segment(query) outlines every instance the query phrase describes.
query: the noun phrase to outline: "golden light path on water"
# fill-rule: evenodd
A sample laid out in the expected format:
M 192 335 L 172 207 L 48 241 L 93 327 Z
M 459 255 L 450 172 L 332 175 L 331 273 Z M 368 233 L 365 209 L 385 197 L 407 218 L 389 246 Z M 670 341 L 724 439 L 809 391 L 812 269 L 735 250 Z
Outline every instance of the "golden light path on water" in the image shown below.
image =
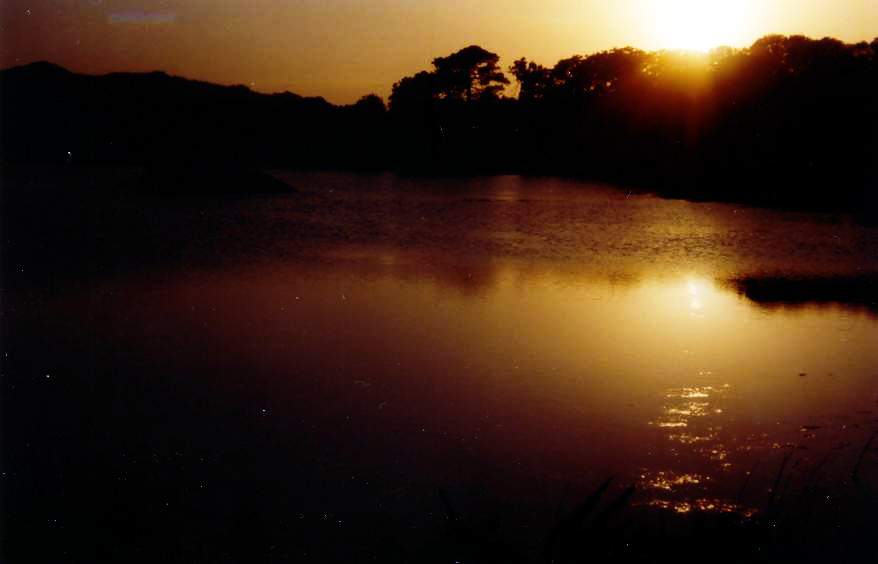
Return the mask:
M 743 472 L 745 486 L 754 469 L 753 452 L 768 453 L 774 450 L 807 449 L 806 442 L 819 438 L 811 431 L 822 427 L 815 425 L 800 426 L 798 442 L 780 444 L 777 436 L 769 441 L 769 433 L 740 433 L 735 427 L 739 414 L 735 412 L 737 391 L 727 378 L 717 377 L 712 370 L 705 368 L 693 375 L 692 384 L 667 388 L 656 417 L 648 422 L 649 426 L 658 428 L 668 452 L 675 461 L 685 461 L 678 465 L 670 464 L 664 469 L 641 468 L 638 484 L 648 495 L 641 501 L 642 505 L 672 510 L 678 513 L 703 512 L 736 513 L 749 517 L 760 511 L 757 507 L 741 504 L 742 491 L 733 496 L 716 497 L 714 485 L 730 479 L 740 480 Z M 727 324 L 738 325 L 736 317 L 740 315 L 741 301 L 728 292 L 718 289 L 710 279 L 696 276 L 688 276 L 675 280 L 667 281 L 652 288 L 656 310 L 666 309 L 669 318 L 675 319 L 678 328 L 687 323 L 706 331 L 715 330 Z M 725 334 L 727 339 L 736 339 L 745 328 L 730 328 Z M 697 347 L 682 350 L 685 355 L 696 354 Z M 800 380 L 808 376 L 804 371 L 797 374 Z M 871 410 L 863 410 L 860 415 L 871 415 Z M 833 346 L 828 342 L 827 354 Z M 666 330 L 674 331 L 670 323 Z
M 535 479 L 551 484 L 576 483 L 610 475 L 638 486 L 635 504 L 678 511 L 735 512 L 750 516 L 763 502 L 780 461 L 794 451 L 808 469 L 841 442 L 849 444 L 822 471 L 827 476 L 848 469 L 873 420 L 878 390 L 878 359 L 870 352 L 878 336 L 878 325 L 870 314 L 825 308 L 763 309 L 702 273 L 660 275 L 636 280 L 598 278 L 552 267 L 493 260 L 488 283 L 475 267 L 445 271 L 438 256 L 390 249 L 337 249 L 328 256 L 329 263 L 274 265 L 228 271 L 219 276 L 188 274 L 166 281 L 162 292 L 150 291 L 148 283 L 117 295 L 135 296 L 126 312 L 129 342 L 159 358 L 166 354 L 155 334 L 193 326 L 192 351 L 214 350 L 224 378 L 246 365 L 247 386 L 261 386 L 275 404 L 272 417 L 288 412 L 304 428 L 331 431 L 333 465 L 383 465 L 408 456 L 420 480 L 453 483 L 476 468 L 490 475 L 490 488 L 510 498 L 521 495 L 520 484 Z M 390 452 L 364 451 L 356 446 L 371 436 L 394 437 Z M 136 338 L 137 327 L 150 328 L 153 334 Z
M 295 492 L 303 507 L 321 511 L 338 495 L 336 478 L 370 475 L 355 491 L 386 506 L 429 512 L 437 487 L 457 488 L 456 497 L 477 490 L 520 507 L 555 509 L 558 499 L 583 498 L 610 475 L 619 486 L 636 485 L 632 504 L 681 512 L 753 512 L 790 487 L 848 478 L 876 423 L 878 403 L 878 317 L 872 304 L 850 300 L 844 291 L 820 299 L 805 292 L 792 304 L 752 301 L 731 279 L 767 273 L 782 280 L 875 271 L 878 231 L 843 218 L 658 199 L 564 180 L 509 177 L 435 181 L 387 176 L 296 175 L 288 179 L 301 190 L 294 197 L 218 204 L 212 213 L 218 227 L 202 248 L 186 249 L 187 257 L 223 251 L 217 261 L 103 280 L 90 287 L 53 293 L 38 316 L 41 333 L 68 339 L 69 320 L 86 320 L 88 350 L 124 351 L 124 359 L 148 359 L 160 378 L 184 381 L 206 398 L 259 418 L 259 434 L 273 445 L 230 444 L 277 465 L 290 459 L 310 487 Z M 864 457 L 863 474 L 874 471 L 873 457 Z

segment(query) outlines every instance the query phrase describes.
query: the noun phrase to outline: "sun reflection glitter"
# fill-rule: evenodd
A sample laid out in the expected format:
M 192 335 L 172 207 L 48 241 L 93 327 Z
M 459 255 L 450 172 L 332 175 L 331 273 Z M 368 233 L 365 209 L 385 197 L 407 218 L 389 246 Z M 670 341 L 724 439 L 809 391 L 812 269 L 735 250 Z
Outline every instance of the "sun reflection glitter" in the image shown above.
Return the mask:
M 651 500 L 644 505 L 652 507 L 670 510 L 680 514 L 685 514 L 693 511 L 723 513 L 736 513 L 746 518 L 750 518 L 758 512 L 753 508 L 748 508 L 729 501 L 717 498 L 699 498 L 687 501 L 677 501 L 658 499 Z
M 715 388 L 711 386 L 700 386 L 698 387 L 691 387 L 673 388 L 666 391 L 665 398 L 672 400 L 676 400 L 673 404 L 667 405 L 663 408 L 662 416 L 656 421 L 651 421 L 650 424 L 662 428 L 673 428 L 688 427 L 690 419 L 703 417 L 713 414 L 723 413 L 721 409 L 717 408 L 711 409 L 711 404 L 709 400 L 712 394 L 722 393 L 726 388 Z
M 724 403 L 731 388 L 728 383 L 720 385 L 705 385 L 683 386 L 666 389 L 663 394 L 666 401 L 659 416 L 648 424 L 661 429 L 667 429 L 666 439 L 675 446 L 669 446 L 669 451 L 675 457 L 698 461 L 698 472 L 674 472 L 666 469 L 656 470 L 642 469 L 639 479 L 640 487 L 655 494 L 644 505 L 686 513 L 694 511 L 715 512 L 735 512 L 746 515 L 749 510 L 727 500 L 709 497 L 706 485 L 714 479 L 710 473 L 725 474 L 731 470 L 730 451 L 721 436 L 723 418 L 727 417 Z M 712 371 L 702 370 L 697 374 L 701 378 L 712 376 Z
M 685 283 L 685 293 L 688 303 L 689 316 L 698 319 L 704 318 L 707 302 L 715 292 L 710 281 L 701 278 L 689 277 Z
M 643 473 L 641 476 L 640 486 L 645 489 L 657 489 L 670 491 L 680 486 L 701 484 L 706 479 L 698 474 L 676 474 L 670 471 L 660 471 L 653 474 Z

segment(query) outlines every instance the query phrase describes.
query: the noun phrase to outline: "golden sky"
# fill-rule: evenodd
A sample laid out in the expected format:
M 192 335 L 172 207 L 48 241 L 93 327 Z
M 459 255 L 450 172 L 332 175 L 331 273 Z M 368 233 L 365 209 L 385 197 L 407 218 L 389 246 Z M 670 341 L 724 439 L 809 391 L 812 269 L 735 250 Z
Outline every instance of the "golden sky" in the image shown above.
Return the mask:
M 158 70 L 219 83 L 244 84 L 265 92 L 289 90 L 304 95 L 321 95 L 336 103 L 348 103 L 371 91 L 386 97 L 394 81 L 428 67 L 433 58 L 475 43 L 500 54 L 504 68 L 521 55 L 550 66 L 563 57 L 627 45 L 648 49 L 673 48 L 705 49 L 720 44 L 743 46 L 768 33 L 803 34 L 814 37 L 833 36 L 852 43 L 878 37 L 878 0 L 262 0 L 0 0 L 0 64 L 4 67 L 45 59 L 76 71 L 93 73 Z

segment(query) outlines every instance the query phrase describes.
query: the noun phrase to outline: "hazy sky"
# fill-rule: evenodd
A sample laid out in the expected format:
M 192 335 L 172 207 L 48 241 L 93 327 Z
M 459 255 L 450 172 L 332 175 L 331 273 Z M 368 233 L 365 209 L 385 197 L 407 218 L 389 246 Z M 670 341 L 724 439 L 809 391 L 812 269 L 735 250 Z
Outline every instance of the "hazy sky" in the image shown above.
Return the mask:
M 832 36 L 852 42 L 878 37 L 878 0 L 344 0 L 0 0 L 0 64 L 4 67 L 45 59 L 79 72 L 99 73 L 121 70 L 158 70 L 219 83 L 240 83 L 265 92 L 288 90 L 307 95 L 321 95 L 334 102 L 351 102 L 372 91 L 386 97 L 396 79 L 429 67 L 432 59 L 474 43 L 501 54 L 503 68 L 522 55 L 550 66 L 562 57 L 626 45 L 644 48 L 706 48 L 720 43 L 743 47 L 766 33 L 803 34 L 816 37 Z

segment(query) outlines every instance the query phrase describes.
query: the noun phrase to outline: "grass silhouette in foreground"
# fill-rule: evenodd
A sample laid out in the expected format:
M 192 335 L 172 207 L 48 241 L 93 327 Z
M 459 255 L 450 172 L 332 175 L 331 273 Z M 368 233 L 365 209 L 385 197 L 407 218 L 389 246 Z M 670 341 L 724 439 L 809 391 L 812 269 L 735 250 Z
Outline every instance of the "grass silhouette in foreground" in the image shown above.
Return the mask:
M 734 511 L 704 511 L 687 506 L 679 510 L 655 509 L 641 503 L 632 503 L 636 487 L 629 486 L 612 495 L 608 495 L 613 478 L 607 479 L 551 528 L 538 555 L 515 554 L 511 549 L 464 524 L 466 520 L 453 506 L 444 490 L 439 491 L 449 525 L 451 557 L 463 562 L 542 562 L 556 564 L 594 562 L 829 562 L 871 562 L 878 557 L 878 548 L 871 536 L 878 504 L 878 495 L 873 482 L 859 474 L 878 432 L 873 432 L 861 450 L 849 475 L 835 484 L 820 484 L 819 474 L 827 458 L 806 470 L 794 446 L 788 446 L 770 486 L 766 489 L 761 507 Z M 748 489 L 753 489 L 749 472 L 738 498 Z

